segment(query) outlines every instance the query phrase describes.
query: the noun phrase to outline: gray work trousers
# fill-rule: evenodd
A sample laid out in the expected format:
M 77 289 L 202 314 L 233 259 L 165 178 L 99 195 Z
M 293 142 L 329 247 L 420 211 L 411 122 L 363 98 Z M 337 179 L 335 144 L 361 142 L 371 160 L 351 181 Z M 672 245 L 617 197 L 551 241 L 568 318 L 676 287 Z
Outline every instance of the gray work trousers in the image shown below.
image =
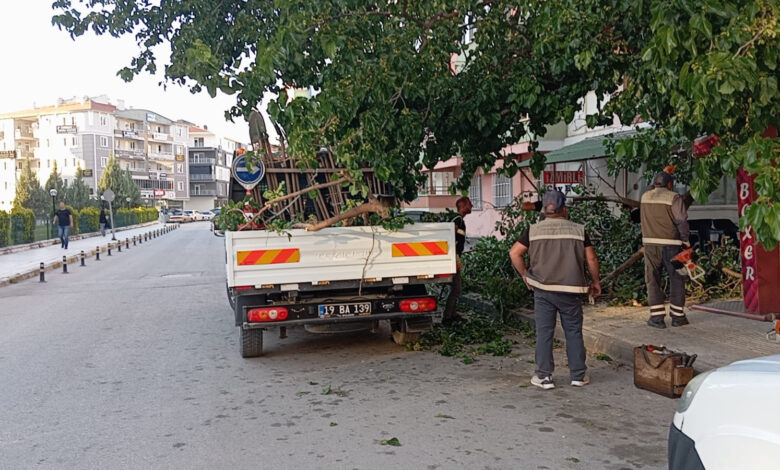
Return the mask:
M 665 293 L 662 286 L 662 271 L 666 269 L 670 279 L 670 292 L 669 301 L 671 305 L 672 314 L 682 315 L 685 302 L 685 286 L 686 276 L 677 273 L 672 265 L 671 261 L 674 256 L 681 252 L 681 246 L 646 245 L 644 254 L 645 270 L 645 278 L 648 295 L 648 301 L 651 311 L 651 315 L 665 315 L 664 305 L 665 299 Z
M 581 295 L 577 294 L 555 292 L 547 291 L 536 288 L 534 292 L 534 309 L 536 328 L 536 347 L 535 351 L 536 375 L 541 378 L 552 376 L 554 368 L 553 349 L 553 340 L 557 319 L 557 314 L 560 313 L 561 323 L 566 341 L 566 351 L 569 364 L 571 380 L 582 380 L 586 374 L 587 368 L 585 361 L 586 353 L 582 334 L 583 318 Z

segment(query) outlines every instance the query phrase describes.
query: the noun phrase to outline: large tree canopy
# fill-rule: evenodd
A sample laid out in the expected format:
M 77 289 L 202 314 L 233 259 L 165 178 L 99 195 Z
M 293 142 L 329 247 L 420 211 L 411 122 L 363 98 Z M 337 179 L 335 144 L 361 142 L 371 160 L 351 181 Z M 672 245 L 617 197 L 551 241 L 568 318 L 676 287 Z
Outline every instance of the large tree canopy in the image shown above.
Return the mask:
M 778 0 L 719 1 L 715 0 L 481 0 L 386 0 L 378 2 L 351 0 L 294 1 L 290 0 L 190 0 L 185 2 L 138 0 L 93 0 L 75 5 L 69 0 L 57 0 L 53 22 L 75 37 L 89 31 L 116 36 L 134 34 L 141 51 L 119 75 L 128 80 L 138 73 L 157 71 L 156 47 L 168 42 L 171 52 L 164 70 L 169 81 L 214 94 L 219 90 L 236 95 L 236 105 L 227 114 L 247 116 L 268 92 L 281 95 L 267 110 L 285 131 L 291 155 L 308 165 L 316 165 L 314 148 L 331 147 L 339 163 L 356 174 L 366 163 L 405 200 L 415 198 L 422 168 L 457 155 L 463 158 L 464 188 L 476 168 L 493 166 L 505 145 L 544 136 L 546 125 L 571 120 L 588 90 L 613 99 L 587 120 L 594 126 L 618 115 L 625 124 L 640 119 L 654 124 L 635 138 L 615 143 L 613 167 L 636 169 L 644 162 L 650 171 L 667 165 L 672 153 L 682 160 L 690 158 L 690 142 L 703 133 L 718 133 L 722 144 L 710 155 L 694 163 L 693 195 L 703 201 L 722 172 L 732 175 L 740 165 L 759 175 L 756 184 L 760 197 L 745 217 L 769 247 L 780 238 L 780 175 L 774 163 L 778 155 L 777 143 L 760 137 L 768 125 L 777 124 L 779 95 L 777 82 Z M 313 99 L 287 101 L 281 92 L 291 86 L 315 89 Z M 511 156 L 505 160 L 506 172 L 514 172 L 516 161 Z M 544 157 L 536 155 L 533 168 L 539 171 Z M 466 33 L 474 33 L 472 42 L 461 41 Z

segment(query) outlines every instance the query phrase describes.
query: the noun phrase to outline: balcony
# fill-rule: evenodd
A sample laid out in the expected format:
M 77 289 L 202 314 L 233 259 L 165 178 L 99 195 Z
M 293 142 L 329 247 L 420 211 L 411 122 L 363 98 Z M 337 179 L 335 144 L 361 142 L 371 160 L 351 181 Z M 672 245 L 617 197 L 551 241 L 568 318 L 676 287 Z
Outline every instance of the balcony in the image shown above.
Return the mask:
M 122 130 L 118 129 L 115 129 L 114 132 L 115 137 L 130 139 L 139 140 L 143 140 L 143 136 L 137 131 L 133 129 L 126 129 Z
M 165 153 L 149 152 L 148 156 L 151 160 L 174 161 L 175 157 L 172 151 L 170 152 L 172 153 Z
M 18 141 L 20 139 L 31 140 L 36 139 L 31 128 L 23 128 L 21 129 L 16 129 L 15 133 L 15 137 Z
M 189 160 L 189 164 L 192 165 L 201 165 L 205 164 L 210 165 L 215 165 L 216 163 L 216 158 L 202 157 L 198 158 L 190 158 Z
M 119 158 L 143 159 L 145 156 L 143 150 L 133 149 L 128 150 L 122 149 L 115 150 L 115 155 Z
M 212 196 L 212 197 L 217 195 L 217 190 L 215 189 L 207 189 L 201 190 L 196 192 L 195 190 L 191 189 L 190 193 L 191 197 L 206 196 Z
M 215 176 L 211 174 L 190 174 L 190 180 L 193 181 L 213 181 L 215 180 Z

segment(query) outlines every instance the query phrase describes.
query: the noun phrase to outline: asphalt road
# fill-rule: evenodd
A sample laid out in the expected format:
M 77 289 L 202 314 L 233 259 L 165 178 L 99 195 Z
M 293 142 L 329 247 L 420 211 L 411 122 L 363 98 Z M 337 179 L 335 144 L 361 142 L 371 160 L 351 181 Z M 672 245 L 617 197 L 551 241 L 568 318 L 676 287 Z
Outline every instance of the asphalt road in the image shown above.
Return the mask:
M 266 333 L 265 357 L 247 360 L 238 355 L 238 336 L 224 292 L 223 239 L 211 236 L 206 223 L 195 223 L 139 246 L 83 267 L 71 266 L 71 274 L 49 273 L 45 285 L 31 279 L 0 290 L 0 469 L 512 469 L 666 469 L 666 435 L 677 402 L 633 388 L 631 369 L 588 357 L 593 383 L 582 389 L 569 387 L 563 352 L 557 350 L 556 390 L 543 391 L 527 384 L 533 369 L 533 348 L 520 338 L 513 357 L 481 357 L 471 365 L 427 351 L 412 352 L 391 342 L 386 328 L 375 334 L 315 335 L 295 328 L 284 341 Z M 402 444 L 397 447 L 380 444 L 394 437 Z

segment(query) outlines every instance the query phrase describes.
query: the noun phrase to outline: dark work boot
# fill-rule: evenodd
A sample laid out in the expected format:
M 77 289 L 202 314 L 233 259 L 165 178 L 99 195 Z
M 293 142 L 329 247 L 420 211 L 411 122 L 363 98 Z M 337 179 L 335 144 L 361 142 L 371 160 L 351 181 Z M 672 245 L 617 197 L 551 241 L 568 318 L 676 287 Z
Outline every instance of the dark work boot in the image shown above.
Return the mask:
M 648 325 L 655 328 L 662 329 L 666 328 L 663 315 L 652 315 L 654 316 L 650 316 L 647 322 Z
M 684 326 L 689 324 L 689 322 L 686 316 L 684 315 L 680 316 L 674 315 L 672 315 L 671 326 L 674 327 Z

